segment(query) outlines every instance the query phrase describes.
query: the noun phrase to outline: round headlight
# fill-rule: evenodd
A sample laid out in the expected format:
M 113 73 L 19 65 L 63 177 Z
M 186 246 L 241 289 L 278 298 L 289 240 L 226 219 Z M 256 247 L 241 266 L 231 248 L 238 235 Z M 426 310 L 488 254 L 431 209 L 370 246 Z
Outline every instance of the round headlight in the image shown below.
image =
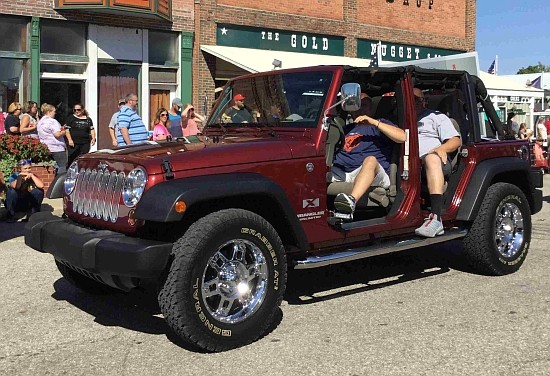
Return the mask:
M 144 191 L 147 180 L 147 174 L 145 170 L 141 167 L 137 167 L 130 172 L 127 177 L 124 184 L 122 195 L 124 204 L 128 207 L 134 207 L 139 201 Z
M 73 191 L 76 185 L 77 178 L 78 174 L 78 165 L 76 161 L 74 161 L 67 170 L 67 171 L 64 183 L 64 190 L 67 195 L 70 195 Z

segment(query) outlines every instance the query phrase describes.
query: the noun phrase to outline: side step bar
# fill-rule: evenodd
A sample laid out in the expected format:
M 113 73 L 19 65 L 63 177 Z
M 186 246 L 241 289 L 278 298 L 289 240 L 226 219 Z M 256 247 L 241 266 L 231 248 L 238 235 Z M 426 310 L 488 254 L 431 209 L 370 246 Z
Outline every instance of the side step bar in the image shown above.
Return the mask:
M 409 239 L 403 240 L 388 241 L 381 244 L 374 244 L 369 246 L 347 249 L 340 252 L 318 255 L 309 256 L 304 260 L 296 260 L 294 269 L 309 269 L 366 258 L 415 248 L 422 247 L 464 237 L 468 231 L 464 229 L 453 228 L 445 231 L 444 235 L 439 236 L 432 238 L 414 237 Z

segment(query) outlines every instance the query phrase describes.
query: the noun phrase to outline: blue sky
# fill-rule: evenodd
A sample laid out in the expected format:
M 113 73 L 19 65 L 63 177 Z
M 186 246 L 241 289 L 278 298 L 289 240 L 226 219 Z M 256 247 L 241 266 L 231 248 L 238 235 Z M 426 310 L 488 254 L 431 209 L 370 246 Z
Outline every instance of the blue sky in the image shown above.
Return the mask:
M 476 50 L 479 56 L 480 70 L 487 71 L 496 55 L 498 55 L 498 75 L 515 74 L 520 68 L 538 64 L 539 60 L 544 65 L 550 65 L 550 0 L 536 0 L 522 1 L 502 0 L 498 1 L 478 0 L 477 5 Z

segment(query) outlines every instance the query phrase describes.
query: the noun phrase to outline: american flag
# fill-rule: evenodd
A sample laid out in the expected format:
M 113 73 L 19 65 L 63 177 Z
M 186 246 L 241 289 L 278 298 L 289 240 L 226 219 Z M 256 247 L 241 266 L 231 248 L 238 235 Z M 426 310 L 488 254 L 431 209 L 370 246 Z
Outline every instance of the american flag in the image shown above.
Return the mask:
M 378 67 L 379 65 L 379 55 L 378 57 L 379 47 L 380 43 L 378 43 L 376 48 L 374 52 L 371 57 L 371 61 L 369 65 L 369 67 Z
M 489 68 L 487 72 L 490 74 L 496 74 L 495 63 L 496 65 L 496 60 L 493 60 L 493 61 Z

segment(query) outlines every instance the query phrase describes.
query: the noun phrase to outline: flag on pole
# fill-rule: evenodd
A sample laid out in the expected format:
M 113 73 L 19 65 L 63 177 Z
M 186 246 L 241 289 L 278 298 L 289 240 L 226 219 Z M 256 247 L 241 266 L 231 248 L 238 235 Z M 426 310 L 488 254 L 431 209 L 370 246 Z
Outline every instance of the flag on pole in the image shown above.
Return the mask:
M 371 57 L 371 61 L 369 65 L 369 67 L 378 67 L 379 65 L 380 52 L 381 42 L 379 41 L 376 45 L 376 49 L 374 50 L 372 55 Z
M 487 72 L 490 74 L 496 74 L 496 59 L 494 59 Z
M 536 88 L 541 89 L 541 77 L 543 76 L 540 76 L 538 77 L 532 81 L 531 82 L 530 86 L 533 88 Z

